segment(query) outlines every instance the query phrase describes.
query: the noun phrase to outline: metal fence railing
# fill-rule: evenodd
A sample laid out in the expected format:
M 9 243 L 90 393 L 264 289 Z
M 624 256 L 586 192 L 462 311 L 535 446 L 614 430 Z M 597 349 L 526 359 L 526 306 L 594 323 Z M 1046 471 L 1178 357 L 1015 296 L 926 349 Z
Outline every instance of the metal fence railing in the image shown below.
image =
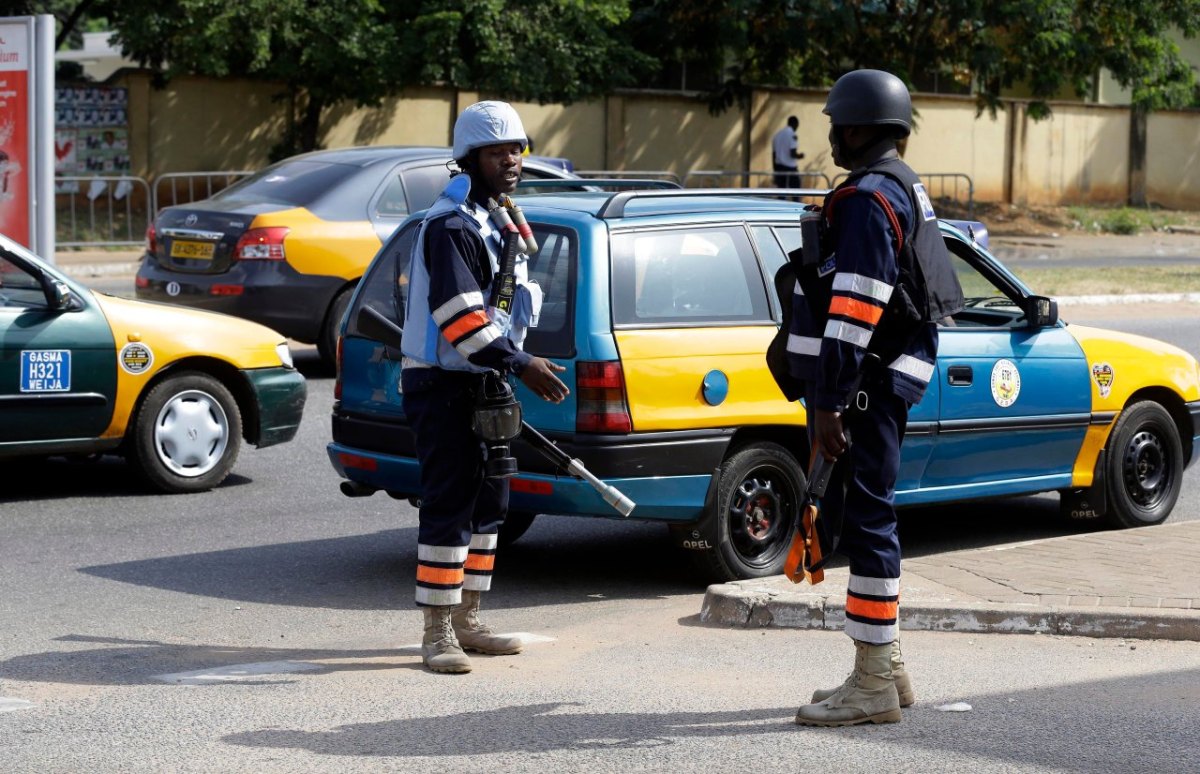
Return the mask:
M 918 177 L 925 183 L 927 191 L 934 202 L 954 202 L 965 207 L 968 219 L 974 219 L 974 189 L 972 177 L 964 173 L 927 173 L 917 172 Z M 834 178 L 834 185 L 839 183 L 846 178 L 847 174 L 840 174 Z
M 188 172 L 166 173 L 156 177 L 153 190 L 153 210 L 155 214 L 164 207 L 187 203 L 207 198 L 243 178 L 255 174 L 251 171 L 217 171 L 215 172 Z
M 759 187 L 776 188 L 776 173 L 772 171 L 694 170 L 685 175 L 684 187 L 737 187 L 746 188 Z M 783 173 L 790 185 L 785 187 L 802 188 L 831 188 L 832 184 L 828 176 L 822 172 Z
M 131 176 L 55 176 L 55 189 L 56 243 L 58 247 L 109 247 L 134 246 L 142 244 L 153 217 L 150 188 L 144 179 Z

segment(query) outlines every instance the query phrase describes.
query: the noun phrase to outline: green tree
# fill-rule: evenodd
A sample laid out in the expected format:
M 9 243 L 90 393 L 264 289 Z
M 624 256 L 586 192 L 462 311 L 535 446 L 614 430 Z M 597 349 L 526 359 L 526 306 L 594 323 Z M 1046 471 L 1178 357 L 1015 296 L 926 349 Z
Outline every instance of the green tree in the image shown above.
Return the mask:
M 686 4 L 657 0 L 638 0 L 633 13 L 631 34 L 645 52 L 665 60 L 684 58 L 717 66 L 723 76 L 711 96 L 718 107 L 728 106 L 756 85 L 826 86 L 847 70 L 870 67 L 892 71 L 913 85 L 937 75 L 973 89 L 983 107 L 995 110 L 1003 93 L 1022 86 L 1032 95 L 1031 113 L 1038 118 L 1049 114 L 1048 100 L 1069 93 L 1087 97 L 1102 67 L 1131 92 L 1134 105 L 1148 109 L 1173 108 L 1193 103 L 1196 77 L 1169 36 L 1172 27 L 1192 38 L 1200 29 L 1200 0 L 843 0 L 833 3 L 816 0 L 695 0 Z
M 653 60 L 637 52 L 615 34 L 628 14 L 628 0 L 294 0 L 95 0 L 97 9 L 109 17 L 125 55 L 158 72 L 162 80 L 186 73 L 213 76 L 242 76 L 284 83 L 293 121 L 275 156 L 317 148 L 323 110 L 343 100 L 370 106 L 408 86 L 441 84 L 492 92 L 511 99 L 570 102 L 636 83 L 639 72 L 653 66 Z

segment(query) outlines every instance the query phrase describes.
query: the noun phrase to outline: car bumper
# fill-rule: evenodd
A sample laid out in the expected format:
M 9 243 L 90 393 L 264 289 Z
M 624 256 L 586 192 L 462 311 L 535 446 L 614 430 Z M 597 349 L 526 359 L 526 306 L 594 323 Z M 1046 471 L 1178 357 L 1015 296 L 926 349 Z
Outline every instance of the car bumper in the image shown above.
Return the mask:
M 136 298 L 143 300 L 175 304 L 224 313 L 263 324 L 290 338 L 309 343 L 317 341 L 326 310 L 337 292 L 346 284 L 340 277 L 307 275 L 297 272 L 284 262 L 266 261 L 234 262 L 227 271 L 214 274 L 189 273 L 165 268 L 146 255 L 139 268 L 135 286 Z
M 592 474 L 610 483 L 619 479 L 684 477 L 694 475 L 709 476 L 722 463 L 734 432 L 731 427 L 696 431 L 687 430 L 640 433 L 625 435 L 607 435 L 542 431 L 544 435 L 570 457 L 580 459 Z M 379 454 L 396 457 L 416 457 L 414 437 L 410 427 L 398 417 L 377 418 L 336 409 L 332 416 L 332 437 L 335 442 L 363 454 Z M 510 445 L 520 471 L 553 476 L 558 473 L 557 466 L 521 438 Z
M 257 420 L 252 437 L 247 439 L 259 448 L 266 447 L 291 440 L 296 434 L 300 425 L 307 394 L 307 386 L 303 376 L 295 370 L 281 367 L 277 368 L 256 369 L 243 372 L 257 407 Z
M 706 474 L 620 478 L 603 478 L 604 482 L 616 488 L 636 504 L 630 518 L 676 522 L 694 522 L 701 514 L 712 476 L 711 472 Z M 568 476 L 527 472 L 523 470 L 510 481 L 509 510 L 537 513 L 621 518 L 619 514 L 587 482 Z M 382 490 L 398 498 L 420 497 L 419 464 L 415 458 L 368 452 L 334 442 L 328 445 L 327 450 L 332 465 L 341 477 L 369 488 Z

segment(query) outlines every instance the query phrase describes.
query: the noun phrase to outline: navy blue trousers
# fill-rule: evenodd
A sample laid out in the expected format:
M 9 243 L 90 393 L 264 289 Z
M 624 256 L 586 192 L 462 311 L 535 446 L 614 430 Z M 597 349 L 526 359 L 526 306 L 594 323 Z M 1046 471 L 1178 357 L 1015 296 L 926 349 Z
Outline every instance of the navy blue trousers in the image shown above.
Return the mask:
M 843 426 L 849 433 L 851 441 L 849 452 L 837 461 L 828 489 L 820 504 L 826 527 L 830 527 L 830 517 L 841 512 L 843 525 L 838 551 L 848 559 L 850 572 L 855 575 L 877 578 L 898 578 L 900 574 L 900 549 L 894 503 L 895 488 L 900 462 L 900 446 L 907 424 L 909 404 L 882 385 L 875 384 L 867 386 L 868 404 L 865 410 L 854 410 L 843 416 Z
M 484 474 L 486 448 L 470 426 L 476 392 L 482 383 L 482 376 L 474 373 L 412 368 L 402 371 L 403 408 L 416 437 L 416 447 L 420 468 L 421 498 L 418 534 L 417 602 L 423 605 L 457 605 L 463 588 L 481 591 L 489 590 L 497 542 L 497 533 L 508 511 L 509 479 L 488 479 Z

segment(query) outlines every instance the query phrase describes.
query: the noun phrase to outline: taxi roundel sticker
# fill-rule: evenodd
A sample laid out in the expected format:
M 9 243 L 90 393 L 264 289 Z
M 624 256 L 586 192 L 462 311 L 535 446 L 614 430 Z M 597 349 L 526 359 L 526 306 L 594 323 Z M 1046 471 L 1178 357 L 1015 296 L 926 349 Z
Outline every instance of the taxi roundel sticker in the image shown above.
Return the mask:
M 154 358 L 151 349 L 141 342 L 130 342 L 121 349 L 118 360 L 122 369 L 128 373 L 135 375 L 143 374 L 151 368 Z
M 1115 375 L 1114 370 L 1110 364 L 1106 362 L 1094 363 L 1092 369 L 1093 378 L 1098 388 L 1099 394 L 1101 398 L 1107 398 L 1111 392 Z
M 994 365 L 991 375 L 990 384 L 992 396 L 997 405 L 1004 408 L 1011 406 L 1018 398 L 1020 391 L 1021 383 L 1019 371 L 1015 363 L 1007 359 L 1000 359 Z

